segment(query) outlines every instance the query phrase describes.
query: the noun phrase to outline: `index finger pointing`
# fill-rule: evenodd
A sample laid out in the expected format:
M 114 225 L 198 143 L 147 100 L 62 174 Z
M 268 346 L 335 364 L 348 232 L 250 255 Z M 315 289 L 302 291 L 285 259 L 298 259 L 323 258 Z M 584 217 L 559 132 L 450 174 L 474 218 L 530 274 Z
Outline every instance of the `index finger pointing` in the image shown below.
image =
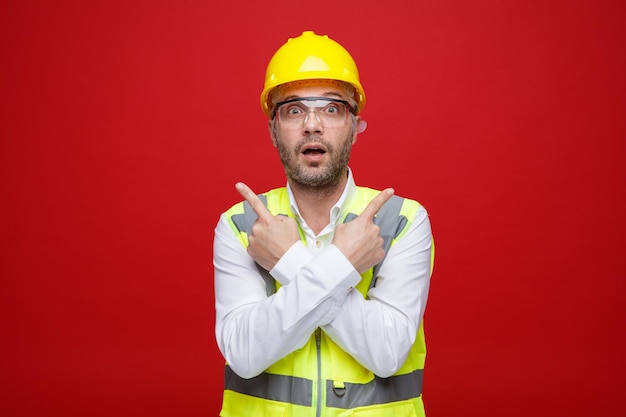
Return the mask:
M 257 215 L 259 219 L 264 220 L 268 220 L 273 216 L 266 207 L 261 200 L 247 185 L 242 182 L 239 182 L 234 185 L 236 189 L 245 200 L 249 203 L 251 207 Z
M 393 188 L 387 188 L 379 193 L 374 199 L 372 199 L 361 214 L 360 217 L 366 217 L 372 220 L 376 214 L 382 207 L 394 194 Z

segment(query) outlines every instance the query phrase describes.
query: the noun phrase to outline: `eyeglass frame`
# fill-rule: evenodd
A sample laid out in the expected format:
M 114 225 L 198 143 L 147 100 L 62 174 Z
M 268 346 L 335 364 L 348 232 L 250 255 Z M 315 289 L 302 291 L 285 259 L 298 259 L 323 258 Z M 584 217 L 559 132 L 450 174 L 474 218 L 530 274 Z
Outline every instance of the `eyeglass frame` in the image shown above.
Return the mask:
M 356 115 L 356 111 L 350 103 L 346 100 L 339 99 L 331 97 L 308 96 L 304 97 L 296 97 L 292 98 L 276 103 L 272 111 L 272 119 L 276 118 L 278 113 L 278 109 L 283 105 L 298 101 L 311 101 L 322 100 L 326 101 L 339 103 L 343 104 L 346 108 L 352 115 Z M 303 124 L 308 116 L 309 111 L 303 120 Z M 346 118 L 348 114 L 346 111 Z

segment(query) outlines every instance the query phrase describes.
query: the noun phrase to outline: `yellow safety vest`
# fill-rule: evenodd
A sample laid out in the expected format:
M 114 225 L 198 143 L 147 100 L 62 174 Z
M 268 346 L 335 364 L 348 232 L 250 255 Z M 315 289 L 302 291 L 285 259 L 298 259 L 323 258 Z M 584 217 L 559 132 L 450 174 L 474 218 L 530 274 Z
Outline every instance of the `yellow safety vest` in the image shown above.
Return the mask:
M 423 324 L 420 324 L 416 339 L 404 364 L 393 376 L 386 378 L 376 376 L 339 347 L 319 327 L 305 345 L 272 365 L 261 374 L 250 379 L 240 378 L 226 363 L 223 402 L 220 417 L 340 417 L 347 416 L 366 417 L 389 416 L 397 417 L 425 415 L 421 396 L 423 373 L 426 351 Z M 380 227 L 386 251 L 408 230 L 420 206 L 413 200 L 393 196 L 377 214 L 374 221 Z M 225 213 L 231 227 L 245 248 L 248 244 L 248 235 L 257 216 L 246 201 L 234 206 Z M 283 187 L 258 195 L 273 215 L 286 215 L 293 218 L 287 190 Z M 380 191 L 358 186 L 355 195 L 347 202 L 341 222 L 347 222 L 356 217 Z M 365 298 L 369 289 L 375 285 L 375 277 L 380 264 L 362 274 L 362 279 L 356 287 Z M 274 293 L 280 284 L 272 278 L 268 272 L 257 265 L 260 273 L 264 276 L 268 296 Z M 306 241 L 301 229 L 301 240 Z

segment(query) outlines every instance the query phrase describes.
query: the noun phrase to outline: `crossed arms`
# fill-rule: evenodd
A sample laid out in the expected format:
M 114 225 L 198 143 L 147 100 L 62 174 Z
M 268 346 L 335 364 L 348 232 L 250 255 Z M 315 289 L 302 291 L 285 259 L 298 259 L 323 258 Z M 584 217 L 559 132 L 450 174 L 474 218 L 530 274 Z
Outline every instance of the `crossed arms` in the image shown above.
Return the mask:
M 335 227 L 331 244 L 314 256 L 300 240 L 296 220 L 287 217 L 271 215 L 255 194 L 245 184 L 238 184 L 237 189 L 259 216 L 252 230 L 247 251 L 232 232 L 223 214 L 215 230 L 214 254 L 216 310 L 216 336 L 220 350 L 233 370 L 245 379 L 255 376 L 286 355 L 304 345 L 314 331 L 320 327 L 343 349 L 376 375 L 384 377 L 391 375 L 402 365 L 413 342 L 423 315 L 429 287 L 432 240 L 428 218 L 425 210 L 421 208 L 407 233 L 390 249 L 379 273 L 376 287 L 369 291 L 367 300 L 357 291 L 351 290 L 362 279 L 359 274 L 381 261 L 384 254 L 377 226 L 372 221 L 374 216 L 394 192 L 390 188 L 381 192 L 354 221 Z M 258 273 L 255 262 L 267 269 L 283 286 L 269 298 L 266 294 L 265 283 Z

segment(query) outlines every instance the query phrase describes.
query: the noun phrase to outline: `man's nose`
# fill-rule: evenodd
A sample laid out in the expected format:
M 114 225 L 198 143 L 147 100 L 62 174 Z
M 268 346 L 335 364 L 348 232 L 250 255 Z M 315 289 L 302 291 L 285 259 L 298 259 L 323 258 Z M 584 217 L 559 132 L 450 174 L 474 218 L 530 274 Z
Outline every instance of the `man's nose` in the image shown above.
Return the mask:
M 307 114 L 305 118 L 303 128 L 306 133 L 317 133 L 323 131 L 323 127 L 321 123 L 320 119 L 315 109 L 311 108 Z

